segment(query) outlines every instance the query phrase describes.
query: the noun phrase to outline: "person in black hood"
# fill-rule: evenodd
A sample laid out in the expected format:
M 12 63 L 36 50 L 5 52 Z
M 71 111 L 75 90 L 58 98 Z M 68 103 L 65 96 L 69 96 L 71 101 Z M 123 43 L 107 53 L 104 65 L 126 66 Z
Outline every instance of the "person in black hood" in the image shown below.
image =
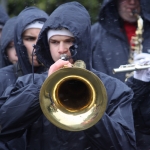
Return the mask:
M 38 35 L 42 27 L 48 16 L 44 11 L 39 9 L 35 7 L 29 7 L 27 8 L 26 8 L 22 11 L 20 13 L 17 17 L 14 32 L 14 43 L 18 58 L 18 62 L 16 64 L 5 67 L 0 69 L 1 78 L 0 81 L 1 85 L 0 94 L 1 96 L 2 94 L 7 87 L 7 86 L 12 85 L 13 85 L 18 77 L 27 74 L 32 73 L 32 70 L 32 66 L 36 68 L 34 70 L 38 73 L 42 73 L 40 72 L 44 71 L 44 67 L 41 66 L 36 59 L 36 57 L 33 53 L 33 61 L 32 63 L 32 58 L 33 44 L 35 44 L 38 37 Z M 7 41 L 5 40 L 2 46 L 6 46 L 4 45 L 7 44 Z M 3 52 L 4 54 L 4 49 Z
M 6 22 L 6 23 L 3 28 L 2 33 L 1 44 L 1 48 L 2 60 L 0 60 L 1 64 L 0 62 L 0 68 L 13 64 L 15 64 L 16 63 L 18 59 L 14 45 L 14 29 L 16 21 L 17 18 L 15 17 L 11 18 Z
M 92 69 L 90 60 L 91 52 L 91 38 L 90 34 L 91 26 L 90 17 L 86 9 L 78 2 L 70 2 L 61 5 L 53 11 L 45 23 L 39 35 L 36 45 L 36 50 L 35 52 L 39 61 L 48 68 L 50 68 L 49 71 L 42 74 L 34 74 L 34 82 L 32 82 L 32 74 L 21 77 L 17 79 L 15 86 L 11 88 L 10 92 L 6 90 L 6 94 L 1 97 L 1 101 L 7 99 L 6 103 L 1 107 L 0 114 L 0 122 L 1 128 L 0 139 L 4 142 L 8 141 L 17 136 L 21 136 L 27 129 L 27 149 L 46 150 L 84 150 L 88 149 L 95 150 L 103 149 L 124 150 L 130 149 L 131 150 L 135 150 L 136 148 L 134 129 L 131 104 L 133 94 L 132 90 L 119 80 L 111 77 Z M 54 72 L 65 65 L 69 67 L 72 66 L 72 63 L 77 60 L 82 60 L 86 63 L 87 69 L 91 71 L 99 77 L 105 86 L 108 99 L 107 109 L 102 118 L 93 126 L 83 131 L 79 131 L 73 132 L 64 130 L 57 127 L 48 121 L 42 112 L 39 103 L 39 93 L 41 86 L 47 77 L 53 75 Z M 62 54 L 66 54 L 68 59 L 67 61 L 59 59 Z M 9 119 L 9 122 L 5 121 Z
M 114 68 L 118 68 L 120 65 L 124 65 L 129 64 L 128 60 L 130 55 L 132 42 L 131 41 L 131 37 L 135 35 L 135 32 L 137 28 L 137 17 L 132 14 L 135 12 L 137 13 L 142 17 L 144 26 L 143 31 L 144 29 L 143 36 L 143 43 L 142 41 L 143 48 L 143 52 L 146 53 L 150 53 L 150 16 L 149 18 L 150 14 L 149 8 L 150 2 L 149 0 L 104 0 L 100 10 L 99 17 L 99 21 L 93 25 L 92 26 L 91 32 L 92 38 L 92 64 L 93 68 L 97 70 L 119 79 L 124 82 L 126 77 L 126 72 L 113 74 L 113 70 Z
M 35 44 L 38 37 L 38 35 L 42 27 L 48 16 L 44 11 L 36 7 L 28 7 L 21 11 L 19 15 L 8 22 L 8 23 L 12 23 L 10 28 L 8 29 L 6 25 L 7 34 L 4 35 L 2 41 L 1 40 L 3 54 L 7 55 L 6 54 L 6 50 L 5 49 L 8 44 L 13 38 L 14 36 L 14 42 L 17 54 L 19 61 L 19 62 L 12 65 L 7 66 L 0 69 L 0 77 L 1 75 L 0 82 L 1 87 L 0 90 L 0 95 L 2 95 L 6 88 L 13 85 L 19 76 L 22 76 L 26 74 L 32 73 L 32 67 L 36 66 L 36 71 L 37 73 L 41 73 L 44 67 L 38 64 L 38 63 L 34 54 L 33 58 L 33 62 L 32 63 L 32 58 L 33 44 Z M 22 138 L 13 139 L 5 144 L 5 145 L 9 150 L 14 149 L 25 149 L 25 136 L 24 134 Z M 5 102 L 7 101 L 0 101 L 0 108 Z M 15 19 L 15 25 L 14 29 L 15 31 L 14 33 L 13 28 L 14 24 L 13 23 L 14 19 Z M 11 34 L 10 37 L 8 34 Z M 10 29 L 11 31 L 8 30 Z
M 2 6 L 0 4 L 0 40 L 1 38 L 1 34 L 3 27 L 8 19 L 9 19 L 9 16 L 8 15 Z
M 104 0 L 99 15 L 99 22 L 93 25 L 91 32 L 93 41 L 92 46 L 93 55 L 92 66 L 96 69 L 124 81 L 126 72 L 124 73 L 113 74 L 112 71 L 114 68 L 118 68 L 120 65 L 124 65 L 128 64 L 129 55 L 131 51 L 131 46 L 133 46 L 131 40 L 132 36 L 134 36 L 137 28 L 136 18 L 133 14 L 133 11 L 137 13 L 142 17 L 143 21 L 143 29 L 144 31 L 142 36 L 143 40 L 142 45 L 145 58 L 149 56 L 150 51 L 150 8 L 149 10 L 150 0 L 110 0 L 106 1 Z M 142 79 L 142 75 L 139 77 L 136 76 L 138 73 L 133 77 L 129 78 L 127 82 L 126 82 L 128 86 L 132 88 L 134 92 L 134 96 L 132 105 L 134 117 L 134 121 L 136 132 L 137 146 L 139 150 L 144 149 L 148 150 L 150 147 L 149 140 L 150 142 L 149 129 L 149 88 L 149 81 L 148 79 L 140 81 Z M 144 54 L 143 53 L 139 55 L 138 54 L 137 58 Z
M 45 12 L 35 7 L 28 7 L 19 14 L 17 18 L 17 22 L 15 28 L 15 32 L 14 39 L 15 47 L 17 52 L 18 60 L 18 67 L 23 75 L 25 75 L 33 72 L 32 68 L 34 65 L 34 72 L 35 72 L 39 73 L 43 71 L 43 66 L 40 65 L 42 64 L 39 64 L 33 51 L 34 44 L 36 43 L 37 37 L 44 23 L 48 16 L 47 15 Z M 33 63 L 32 60 L 32 54 L 33 56 Z
M 6 22 L 9 18 L 8 14 L 6 12 L 3 7 L 0 5 L 0 41 L 1 41 L 1 33 L 2 33 L 3 26 L 5 25 Z M 3 62 L 3 57 L 2 54 L 0 53 L 0 65 L 5 62 Z M 0 49 L 1 49 L 1 46 L 0 46 Z M 0 66 L 0 67 L 2 67 Z M 1 51 L 1 50 L 0 51 Z

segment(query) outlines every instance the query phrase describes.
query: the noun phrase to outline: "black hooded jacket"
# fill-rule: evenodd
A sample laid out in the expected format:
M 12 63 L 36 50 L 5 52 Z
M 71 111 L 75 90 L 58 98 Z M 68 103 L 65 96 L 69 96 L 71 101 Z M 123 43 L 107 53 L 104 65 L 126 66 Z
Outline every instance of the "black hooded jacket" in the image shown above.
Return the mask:
M 0 4 L 0 25 L 3 25 L 4 26 L 6 22 L 9 18 L 8 14 L 6 12 L 2 6 Z M 2 67 L 1 64 L 5 62 L 3 62 L 3 57 L 1 53 L 1 45 L 0 48 L 0 69 Z M 1 42 L 1 38 L 0 36 L 0 40 Z
M 134 96 L 132 104 L 133 111 L 134 117 L 134 124 L 136 133 L 137 141 L 137 146 L 138 150 L 142 150 L 143 149 L 147 150 L 150 149 L 150 82 L 145 82 L 135 79 L 132 77 L 128 79 L 126 83 L 134 92 Z
M 17 17 L 12 17 L 14 18 L 10 18 L 6 23 L 3 28 L 2 32 L 1 43 L 0 45 L 1 49 L 2 59 L 0 61 L 0 68 L 13 64 L 8 60 L 8 58 L 6 53 L 6 49 L 9 43 L 13 41 L 14 41 L 14 29 Z
M 92 38 L 92 64 L 93 68 L 97 70 L 119 79 L 123 81 L 124 83 L 125 79 L 125 73 L 121 73 L 113 74 L 113 70 L 114 68 L 118 68 L 120 65 L 124 65 L 128 64 L 128 60 L 129 56 L 130 48 L 127 37 L 124 30 L 122 26 L 122 21 L 119 16 L 117 8 L 116 0 L 104 0 L 99 15 L 99 22 L 95 23 L 92 27 L 91 32 Z M 144 28 L 143 39 L 144 39 L 142 44 L 143 46 L 143 52 L 148 53 L 150 53 L 150 9 L 149 11 L 150 1 L 148 0 L 142 0 L 140 1 L 141 5 L 141 9 L 142 9 L 141 15 L 144 21 Z
M 91 70 L 101 79 L 106 88 L 108 98 L 108 102 L 107 109 L 102 118 L 97 124 L 90 128 L 86 130 L 78 132 L 73 132 L 67 131 L 60 129 L 49 122 L 43 114 L 40 107 L 39 102 L 39 92 L 44 80 L 47 78 L 47 72 L 43 74 L 35 74 L 35 81 L 33 85 L 31 75 L 27 75 L 22 77 L 19 77 L 14 88 L 10 89 L 11 93 L 6 91 L 1 100 L 7 99 L 6 103 L 1 107 L 0 114 L 0 118 L 1 132 L 0 137 L 3 141 L 7 141 L 15 137 L 23 134 L 27 128 L 27 149 L 30 150 L 85 150 L 89 149 L 94 150 L 136 150 L 135 139 L 133 121 L 131 103 L 131 101 L 133 94 L 132 90 L 123 83 L 118 80 L 108 76 L 102 73 L 92 70 L 89 60 L 91 55 L 90 38 L 90 17 L 86 9 L 80 4 L 76 2 L 71 2 L 59 6 L 50 16 L 45 23 L 40 33 L 36 46 L 36 53 L 39 59 L 39 61 L 48 67 L 53 63 L 53 61 L 49 53 L 49 49 L 46 31 L 51 28 L 53 29 L 65 27 L 71 32 L 72 32 L 75 38 L 75 43 L 74 43 L 77 47 L 77 53 L 74 59 L 79 59 L 84 60 L 87 66 L 88 70 Z M 72 52 L 73 54 L 75 49 L 73 49 Z
M 44 22 L 45 22 L 48 16 L 45 12 L 35 7 L 29 7 L 25 9 L 17 16 L 14 37 L 14 41 L 15 47 L 17 54 L 19 63 L 15 65 L 11 65 L 0 69 L 0 76 L 1 74 L 0 83 L 1 86 L 0 91 L 0 95 L 2 95 L 2 94 L 6 88 L 7 87 L 10 85 L 14 84 L 19 75 L 20 76 L 27 74 L 32 73 L 32 67 L 30 63 L 29 65 L 29 61 L 27 53 L 26 48 L 23 44 L 22 39 L 22 34 L 24 30 L 25 27 L 30 23 L 31 23 L 36 20 L 40 20 Z M 5 46 L 8 42 L 4 39 L 2 46 L 4 47 L 2 50 L 6 47 Z M 39 70 L 37 70 L 37 73 L 41 73 L 43 67 L 39 67 Z M 11 36 L 12 38 L 12 35 Z
M 9 18 L 8 14 L 6 12 L 2 6 L 0 4 L 0 24 L 3 25 L 4 25 Z
M 15 46 L 17 53 L 18 58 L 18 62 L 20 69 L 24 76 L 26 74 L 32 73 L 32 66 L 29 61 L 27 52 L 26 48 L 23 43 L 22 36 L 22 34 L 26 26 L 35 21 L 38 20 L 45 22 L 48 16 L 44 11 L 39 9 L 35 7 L 29 7 L 25 9 L 18 15 L 16 24 L 18 24 L 15 27 L 15 31 L 14 40 Z M 39 67 L 38 71 L 36 72 L 43 72 L 40 70 L 44 67 Z
M 93 58 L 92 63 L 94 68 L 117 78 L 123 81 L 125 80 L 125 73 L 112 74 L 112 70 L 122 65 L 128 64 L 128 58 L 130 49 L 128 41 L 124 31 L 121 27 L 121 21 L 119 17 L 118 12 L 115 1 L 111 0 L 104 0 L 101 10 L 99 14 L 99 22 L 93 25 L 91 30 L 93 43 L 92 44 Z M 134 92 L 133 105 L 132 103 L 134 118 L 134 122 L 136 131 L 137 141 L 137 146 L 139 150 L 144 150 L 142 149 L 148 150 L 150 147 L 150 136 L 147 135 L 150 133 L 149 119 L 150 109 L 149 110 L 150 100 L 149 102 L 150 97 L 149 93 L 150 93 L 149 83 L 145 83 L 137 80 L 133 78 L 130 78 L 127 83 L 128 86 L 131 87 Z M 141 15 L 144 21 L 143 46 L 143 52 L 150 53 L 150 10 L 149 8 L 150 4 L 150 0 L 140 0 L 141 8 Z
M 0 97 L 4 92 L 7 87 L 7 93 L 10 89 L 9 86 L 12 86 L 16 81 L 19 76 L 24 76 L 22 75 L 32 73 L 31 69 L 32 67 L 29 63 L 27 55 L 26 49 L 23 45 L 22 40 L 22 34 L 25 27 L 30 23 L 31 23 L 36 20 L 40 20 L 44 22 L 45 22 L 48 16 L 45 12 L 35 7 L 27 7 L 29 8 L 25 8 L 17 17 L 17 19 L 15 18 L 8 21 L 11 21 L 7 23 L 12 23 L 12 25 L 9 29 L 8 26 L 11 24 L 6 25 L 7 34 L 5 33 L 1 42 L 2 44 L 2 49 L 3 53 L 4 53 L 6 46 L 13 37 L 13 35 L 15 39 L 14 42 L 18 57 L 19 63 L 20 64 L 10 65 L 8 66 L 0 69 Z M 20 139 L 16 139 L 18 140 L 14 140 L 7 142 L 9 143 L 5 143 L 6 147 L 10 150 L 13 149 L 19 149 L 23 150 L 23 147 L 25 147 L 25 143 Z M 15 27 L 15 33 L 16 34 L 12 35 L 14 23 L 13 25 L 14 20 L 17 23 Z M 5 100 L 0 100 L 0 107 L 7 101 Z M 37 73 L 41 73 L 42 69 L 40 67 L 38 71 L 37 69 Z M 16 143 L 21 143 L 19 144 L 14 144 Z M 2 32 L 6 32 L 5 30 Z M 10 28 L 10 32 L 9 30 Z M 21 71 L 20 69 L 21 67 Z M 1 147 L 1 143 L 0 145 Z

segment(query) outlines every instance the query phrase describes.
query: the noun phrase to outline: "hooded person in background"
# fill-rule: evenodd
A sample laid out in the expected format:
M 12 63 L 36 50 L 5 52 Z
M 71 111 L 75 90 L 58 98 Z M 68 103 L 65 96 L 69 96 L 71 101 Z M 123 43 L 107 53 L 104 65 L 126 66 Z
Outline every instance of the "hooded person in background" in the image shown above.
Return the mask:
M 9 42 L 10 38 L 12 41 L 12 37 L 14 37 L 14 43 L 16 50 L 18 58 L 18 62 L 12 65 L 7 66 L 0 69 L 0 84 L 1 86 L 0 91 L 0 95 L 2 95 L 6 88 L 13 85 L 19 76 L 22 76 L 26 74 L 32 73 L 32 66 L 36 68 L 36 73 L 40 73 L 45 69 L 37 62 L 35 54 L 33 57 L 33 63 L 32 61 L 32 57 L 33 45 L 36 44 L 36 41 L 38 37 L 40 31 L 42 27 L 48 16 L 44 11 L 36 7 L 28 7 L 21 11 L 19 15 L 17 17 L 15 21 L 15 24 L 14 31 L 9 32 L 9 29 L 12 29 L 11 28 L 7 29 L 7 25 L 6 27 L 7 33 L 10 34 L 12 33 L 12 35 L 8 37 L 6 33 L 2 40 L 2 50 L 6 58 L 6 52 L 8 55 L 8 49 L 6 47 L 10 41 Z M 22 150 L 25 149 L 25 135 L 22 135 L 24 136 L 20 138 L 16 137 L 18 139 L 13 139 L 10 141 L 5 143 L 5 145 L 9 150 L 14 149 Z M 6 101 L 0 100 L 0 108 Z M 9 21 L 14 21 L 12 20 L 11 20 Z M 12 26 L 14 25 L 13 23 Z
M 8 15 L 2 6 L 0 4 L 0 40 L 1 38 L 1 34 L 3 27 L 8 19 L 9 19 L 9 16 Z
M 0 62 L 1 62 L 0 67 L 1 68 L 9 65 L 14 64 L 18 61 L 18 59 L 15 48 L 14 43 L 14 31 L 16 20 L 18 18 L 14 17 L 12 18 L 10 18 L 6 23 L 3 28 L 2 33 L 1 42 L 0 40 L 2 58 L 3 58 Z
M 44 11 L 39 9 L 35 7 L 29 7 L 20 12 L 20 13 L 17 17 L 14 32 L 14 43 L 16 51 L 18 57 L 18 61 L 16 64 L 5 67 L 0 69 L 0 76 L 1 74 L 0 82 L 1 86 L 0 91 L 0 95 L 2 95 L 2 94 L 9 85 L 13 85 L 18 77 L 27 74 L 32 73 L 32 66 L 36 68 L 34 69 L 36 73 L 41 73 L 45 68 L 39 64 L 37 60 L 35 55 L 33 55 L 33 63 L 32 61 L 33 45 L 35 44 L 38 37 L 38 35 L 42 27 L 48 16 Z
M 138 64 L 147 64 L 150 57 L 148 53 L 150 53 L 150 11 L 149 7 L 150 5 L 150 1 L 148 0 L 104 0 L 99 15 L 99 22 L 98 22 L 92 26 L 91 35 L 92 33 L 92 47 L 93 55 L 92 65 L 95 69 L 117 78 L 125 82 L 125 76 L 126 72 L 124 73 L 113 74 L 112 71 L 114 68 L 118 68 L 120 65 L 124 65 L 128 64 L 129 57 L 131 50 L 132 43 L 131 40 L 132 36 L 135 36 L 135 32 L 137 28 L 137 17 L 132 13 L 134 12 L 138 13 L 142 17 L 143 21 L 143 29 L 144 31 L 142 36 L 143 40 L 142 45 L 144 54 L 137 55 L 135 58 L 135 62 L 138 62 Z M 150 132 L 149 116 L 150 112 L 149 107 L 149 83 L 148 74 L 147 77 L 142 73 L 134 73 L 134 76 L 132 78 L 128 79 L 127 84 L 133 89 L 134 93 L 133 103 L 132 106 L 133 110 L 136 133 L 137 144 L 138 150 L 146 150 L 150 149 Z M 143 59 L 140 63 L 139 58 Z
M 129 64 L 128 60 L 130 55 L 132 42 L 131 41 L 132 36 L 135 36 L 135 32 L 137 28 L 137 19 L 136 15 L 133 15 L 133 12 L 135 12 L 142 16 L 144 26 L 143 39 L 143 52 L 146 53 L 150 53 L 150 13 L 149 9 L 150 1 L 148 0 L 104 0 L 100 10 L 99 17 L 99 21 L 93 25 L 92 26 L 91 32 L 92 38 L 92 64 L 93 68 L 97 70 L 119 79 L 124 82 L 126 77 L 125 78 L 126 73 L 123 73 L 113 74 L 113 70 L 114 68 L 118 68 L 120 65 L 124 65 Z
M 33 73 L 33 71 L 37 73 L 39 73 L 43 72 L 45 68 L 38 62 L 33 50 L 33 48 L 35 44 L 41 29 L 48 16 L 44 11 L 39 9 L 35 7 L 29 7 L 27 8 L 21 12 L 17 18 L 17 22 L 15 28 L 14 42 L 18 58 L 18 66 L 19 72 L 23 75 L 30 74 L 28 73 Z M 33 59 L 32 61 L 32 57 L 33 55 Z M 34 66 L 34 71 L 33 69 Z
M 3 27 L 8 19 L 9 19 L 9 16 L 8 15 L 1 5 L 0 6 L 0 42 L 1 40 L 1 35 Z M 3 57 L 1 53 L 0 54 L 0 65 L 5 62 L 3 62 Z M 1 69 L 1 65 L 0 67 Z M 1 46 L 0 48 L 1 49 Z M 2 50 L 0 50 L 0 51 L 1 51 Z
M 77 2 L 70 2 L 61 5 L 51 14 L 45 23 L 40 33 L 36 46 L 36 50 L 35 52 L 40 62 L 49 69 L 48 76 L 54 75 L 53 73 L 66 65 L 70 68 L 76 60 L 82 60 L 86 63 L 87 69 L 91 71 L 99 77 L 105 86 L 108 97 L 108 102 L 106 111 L 101 119 L 92 127 L 83 131 L 72 132 L 61 129 L 50 123 L 42 113 L 39 102 L 39 93 L 41 86 L 47 77 L 47 72 L 40 74 L 34 74 L 34 82 L 32 82 L 32 74 L 21 77 L 19 77 L 15 85 L 11 90 L 11 92 L 5 92 L 8 94 L 1 96 L 1 100 L 7 99 L 6 103 L 1 107 L 0 114 L 0 122 L 1 128 L 0 139 L 6 142 L 17 136 L 21 136 L 27 129 L 27 149 L 46 150 L 84 150 L 88 149 L 95 150 L 103 149 L 122 150 L 135 150 L 136 148 L 134 129 L 131 104 L 133 94 L 132 90 L 123 83 L 116 79 L 94 70 L 91 67 L 91 38 L 90 34 L 91 26 L 90 17 L 86 9 L 82 5 Z M 62 54 L 66 54 L 68 59 L 67 61 L 61 60 L 60 57 Z

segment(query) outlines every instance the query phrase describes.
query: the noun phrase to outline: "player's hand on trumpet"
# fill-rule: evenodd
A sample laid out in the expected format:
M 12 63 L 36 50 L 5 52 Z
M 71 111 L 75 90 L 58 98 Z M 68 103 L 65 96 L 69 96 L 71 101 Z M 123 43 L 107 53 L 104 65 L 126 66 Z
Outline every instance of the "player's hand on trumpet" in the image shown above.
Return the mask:
M 54 63 L 54 64 L 50 66 L 48 73 L 48 77 L 49 76 L 56 71 L 64 67 L 72 67 L 72 65 L 69 61 L 65 61 L 60 59 L 58 60 Z

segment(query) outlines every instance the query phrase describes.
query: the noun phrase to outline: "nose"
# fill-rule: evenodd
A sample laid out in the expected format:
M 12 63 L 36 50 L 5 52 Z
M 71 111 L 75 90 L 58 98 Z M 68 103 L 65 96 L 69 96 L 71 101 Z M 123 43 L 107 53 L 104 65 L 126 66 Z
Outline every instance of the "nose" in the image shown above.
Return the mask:
M 136 4 L 134 3 L 138 0 L 130 0 L 130 4 Z
M 59 46 L 58 51 L 60 54 L 64 54 L 68 52 L 68 49 L 66 45 L 62 42 L 60 42 Z

